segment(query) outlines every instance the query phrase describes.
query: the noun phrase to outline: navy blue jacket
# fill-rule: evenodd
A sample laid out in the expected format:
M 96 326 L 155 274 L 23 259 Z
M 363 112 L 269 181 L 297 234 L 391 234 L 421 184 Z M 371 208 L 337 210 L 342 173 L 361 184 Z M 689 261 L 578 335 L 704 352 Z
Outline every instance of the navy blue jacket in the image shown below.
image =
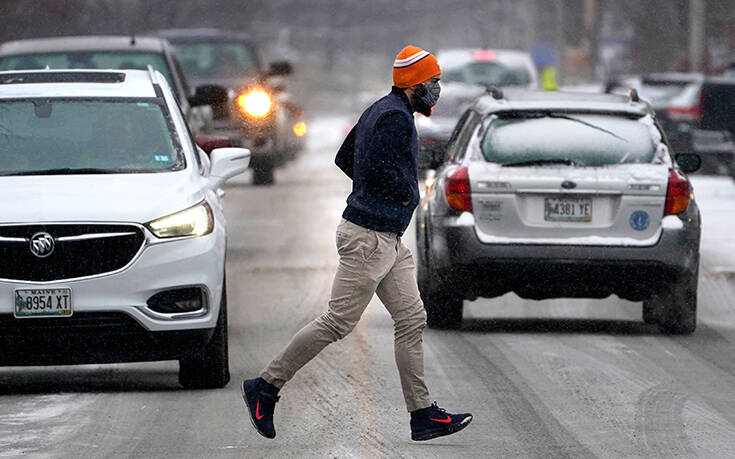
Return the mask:
M 365 111 L 350 132 L 337 153 L 335 162 L 353 181 L 352 192 L 347 199 L 347 206 L 343 213 L 344 218 L 358 225 L 377 231 L 403 234 L 409 223 L 420 198 L 418 188 L 418 142 L 412 108 L 403 90 L 393 87 L 390 93 L 376 102 Z

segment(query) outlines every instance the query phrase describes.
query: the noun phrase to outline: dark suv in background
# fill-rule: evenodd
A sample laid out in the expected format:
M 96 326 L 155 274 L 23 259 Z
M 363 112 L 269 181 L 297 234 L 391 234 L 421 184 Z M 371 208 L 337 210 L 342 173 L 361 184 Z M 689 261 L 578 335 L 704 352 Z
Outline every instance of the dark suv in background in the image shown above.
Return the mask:
M 248 147 L 252 152 L 253 183 L 258 184 L 270 184 L 274 182 L 274 169 L 294 157 L 296 152 L 301 148 L 305 126 L 302 120 L 303 110 L 291 101 L 283 83 L 278 78 L 291 74 L 292 70 L 290 63 L 283 61 L 271 63 L 266 69 L 263 64 L 256 43 L 246 34 L 214 29 L 173 29 L 153 32 L 149 34 L 165 38 L 173 45 L 187 77 L 196 84 L 219 85 L 228 89 L 228 102 L 214 106 L 214 134 L 228 137 L 234 145 Z

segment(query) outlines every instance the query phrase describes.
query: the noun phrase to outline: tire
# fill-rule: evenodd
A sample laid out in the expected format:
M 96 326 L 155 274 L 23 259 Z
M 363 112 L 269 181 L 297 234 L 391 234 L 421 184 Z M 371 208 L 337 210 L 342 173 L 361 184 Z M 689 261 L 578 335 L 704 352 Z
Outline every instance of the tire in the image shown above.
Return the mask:
M 653 324 L 657 324 L 659 320 L 658 315 L 660 311 L 660 307 L 655 298 L 651 298 L 643 301 L 642 312 L 642 318 L 644 323 L 652 325 Z
M 437 329 L 458 329 L 462 327 L 463 307 L 463 299 L 447 293 L 433 293 L 428 295 L 424 299 L 424 304 L 427 315 L 427 327 Z
M 273 166 L 272 161 L 267 161 L 262 164 L 254 165 L 253 170 L 253 185 L 270 185 L 274 184 L 275 180 L 274 175 L 274 171 L 275 167 Z
M 672 286 L 660 294 L 658 298 L 661 302 L 661 313 L 658 323 L 661 330 L 665 333 L 669 334 L 684 335 L 693 333 L 696 328 L 697 296 L 698 276 L 698 269 L 692 276 Z
M 226 386 L 230 379 L 228 356 L 227 311 L 226 283 L 224 283 L 219 315 L 216 327 L 209 342 L 201 352 L 195 355 L 179 360 L 179 382 L 185 389 L 207 389 L 222 388 Z
M 419 252 L 417 267 L 417 282 L 427 315 L 427 327 L 438 329 L 461 329 L 463 312 L 463 299 L 452 294 L 450 290 L 444 288 L 443 283 L 431 267 L 431 260 L 428 248 L 422 247 L 417 225 L 417 243 Z

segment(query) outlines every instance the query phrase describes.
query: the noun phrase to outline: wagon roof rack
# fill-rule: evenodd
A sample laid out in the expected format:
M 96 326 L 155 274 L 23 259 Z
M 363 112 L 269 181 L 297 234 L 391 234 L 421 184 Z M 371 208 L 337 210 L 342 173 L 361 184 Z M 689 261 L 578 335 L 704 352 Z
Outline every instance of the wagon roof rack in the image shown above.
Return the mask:
M 494 99 L 499 100 L 504 99 L 504 95 L 503 91 L 499 88 L 495 86 L 488 86 L 486 89 L 487 94 L 491 95 Z
M 44 71 L 0 73 L 0 84 L 20 84 L 43 83 L 120 83 L 124 82 L 126 77 L 125 73 L 119 72 L 90 72 L 86 71 L 82 72 L 74 71 L 58 71 L 42 70 Z

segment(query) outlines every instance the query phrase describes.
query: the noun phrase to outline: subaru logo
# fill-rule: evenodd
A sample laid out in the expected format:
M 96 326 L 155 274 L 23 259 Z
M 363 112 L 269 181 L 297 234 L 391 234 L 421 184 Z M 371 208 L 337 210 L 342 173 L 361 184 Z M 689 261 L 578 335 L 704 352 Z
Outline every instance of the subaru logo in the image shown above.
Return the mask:
M 40 258 L 44 258 L 49 256 L 53 253 L 55 246 L 55 242 L 53 238 L 50 234 L 43 232 L 39 232 L 32 236 L 30 243 L 30 251 L 36 256 Z
M 561 187 L 567 189 L 572 189 L 576 188 L 577 184 L 574 182 L 570 180 L 564 180 L 566 181 L 562 182 Z

